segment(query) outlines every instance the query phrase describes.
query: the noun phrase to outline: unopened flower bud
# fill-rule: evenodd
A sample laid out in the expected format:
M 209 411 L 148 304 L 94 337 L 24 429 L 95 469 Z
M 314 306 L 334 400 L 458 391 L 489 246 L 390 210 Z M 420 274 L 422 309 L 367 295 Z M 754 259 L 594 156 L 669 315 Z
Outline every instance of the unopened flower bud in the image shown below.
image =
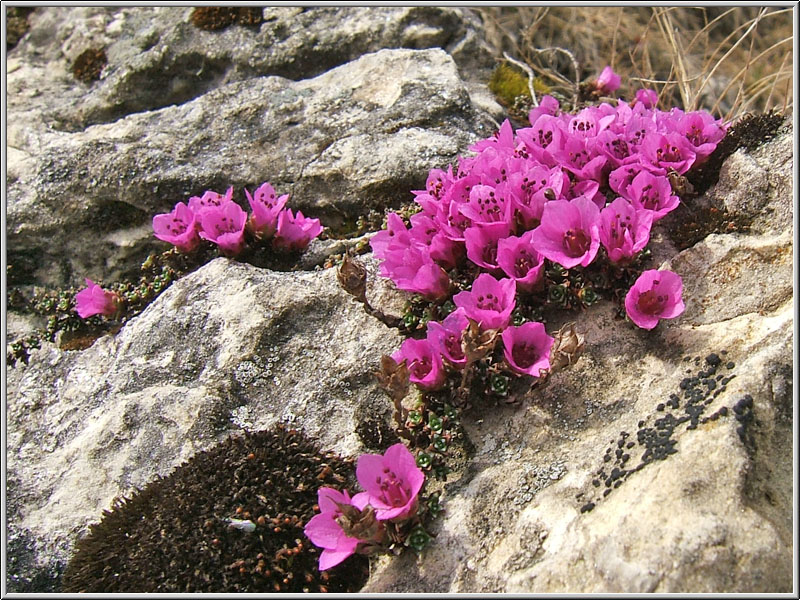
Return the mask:
M 342 263 L 337 272 L 337 278 L 342 288 L 351 295 L 361 302 L 366 301 L 366 287 L 367 275 L 366 268 L 359 262 L 345 255 Z

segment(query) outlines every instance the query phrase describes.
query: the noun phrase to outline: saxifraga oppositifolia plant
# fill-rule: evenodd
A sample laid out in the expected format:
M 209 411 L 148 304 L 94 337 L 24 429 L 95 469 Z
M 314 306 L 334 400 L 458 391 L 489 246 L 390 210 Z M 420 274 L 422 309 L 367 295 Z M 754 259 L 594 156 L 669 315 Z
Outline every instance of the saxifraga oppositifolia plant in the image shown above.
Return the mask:
M 690 186 L 682 185 L 689 170 L 706 162 L 726 133 L 727 125 L 704 111 L 657 110 L 658 95 L 652 90 L 639 89 L 632 100 L 586 106 L 574 114 L 562 111 L 556 98 L 545 96 L 529 113 L 530 126 L 514 130 L 507 119 L 494 136 L 471 145 L 472 156 L 459 158 L 456 168 L 431 170 L 424 190 L 413 191 L 418 209 L 407 221 L 395 212 L 388 215 L 386 228 L 370 240 L 374 255 L 381 261 L 379 274 L 392 280 L 397 288 L 415 294 L 400 328 L 412 335 L 391 358 L 407 365 L 409 381 L 425 393 L 452 387 L 452 380 L 460 381 L 453 403 L 464 406 L 471 397 L 515 397 L 513 383 L 544 381 L 551 370 L 551 352 L 560 345 L 545 331 L 547 308 L 584 308 L 604 297 L 615 300 L 635 325 L 651 330 L 660 320 L 678 317 L 684 310 L 680 275 L 646 268 L 652 225 L 677 207 Z M 607 66 L 595 81 L 587 83 L 606 97 L 620 87 L 621 79 Z M 344 263 L 344 272 L 355 272 L 357 268 Z M 368 307 L 363 294 L 352 294 Z
M 553 371 L 571 364 L 583 348 L 583 339 L 572 323 L 549 336 L 546 317 L 554 310 L 584 309 L 604 297 L 616 301 L 619 312 L 640 328 L 654 329 L 661 319 L 677 318 L 684 310 L 680 275 L 647 268 L 651 227 L 692 193 L 684 175 L 706 162 L 726 133 L 727 126 L 704 111 L 657 110 L 658 95 L 652 90 L 640 89 L 632 100 L 588 106 L 573 114 L 561 110 L 558 100 L 545 95 L 528 116 L 531 126 L 514 130 L 506 120 L 494 136 L 472 145 L 473 156 L 459 158 L 456 168 L 431 170 L 424 190 L 414 191 L 417 210 L 409 216 L 389 212 L 385 228 L 370 239 L 373 253 L 380 261 L 380 275 L 392 280 L 398 289 L 414 294 L 402 319 L 390 317 L 370 305 L 366 295 L 366 269 L 348 256 L 339 268 L 339 283 L 373 315 L 409 336 L 394 354 L 382 357 L 377 379 L 394 404 L 396 433 L 410 442 L 419 468 L 442 479 L 448 470 L 445 458 L 458 426 L 458 409 L 497 398 L 517 403 Z M 604 98 L 620 87 L 620 78 L 607 66 L 596 80 L 586 84 Z M 412 383 L 416 400 L 408 400 Z

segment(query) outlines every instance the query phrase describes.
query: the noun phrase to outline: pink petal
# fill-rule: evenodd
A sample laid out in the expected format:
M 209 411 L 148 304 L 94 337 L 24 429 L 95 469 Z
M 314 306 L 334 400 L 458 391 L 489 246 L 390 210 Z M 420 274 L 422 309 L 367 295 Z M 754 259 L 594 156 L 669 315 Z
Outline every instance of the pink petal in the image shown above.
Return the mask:
M 320 556 L 319 565 L 319 570 L 322 571 L 329 569 L 339 564 L 354 553 L 355 549 L 351 550 L 338 550 L 324 549 Z

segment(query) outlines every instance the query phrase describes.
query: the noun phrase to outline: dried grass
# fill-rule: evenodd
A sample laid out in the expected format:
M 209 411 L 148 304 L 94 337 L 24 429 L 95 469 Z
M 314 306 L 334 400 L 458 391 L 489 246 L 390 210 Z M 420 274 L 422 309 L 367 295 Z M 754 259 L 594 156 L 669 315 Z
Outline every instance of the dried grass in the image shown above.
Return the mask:
M 630 98 L 638 87 L 650 87 L 658 92 L 662 108 L 678 106 L 688 110 L 705 109 L 727 120 L 734 120 L 745 113 L 773 110 L 788 111 L 793 105 L 793 8 L 748 6 L 730 7 L 641 7 L 490 7 L 478 9 L 484 20 L 488 40 L 495 48 L 500 61 L 504 52 L 528 64 L 536 75 L 568 98 L 576 96 L 576 76 L 572 58 L 579 67 L 578 80 L 595 78 L 606 64 L 623 77 L 623 87 L 617 94 Z

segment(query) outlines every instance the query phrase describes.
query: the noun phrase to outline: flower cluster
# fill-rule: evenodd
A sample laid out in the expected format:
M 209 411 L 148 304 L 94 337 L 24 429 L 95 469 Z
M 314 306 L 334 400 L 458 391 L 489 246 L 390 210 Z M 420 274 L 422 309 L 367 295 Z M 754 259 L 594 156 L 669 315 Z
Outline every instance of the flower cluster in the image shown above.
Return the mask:
M 431 170 L 424 189 L 412 192 L 421 210 L 410 218 L 409 227 L 397 214 L 388 215 L 387 228 L 374 236 L 371 245 L 375 256 L 381 260 L 381 275 L 392 279 L 399 289 L 415 292 L 433 302 L 443 302 L 457 289 L 448 272 L 465 264 L 480 271 L 471 292 L 457 293 L 452 300 L 462 311 L 447 324 L 429 324 L 427 341 L 407 341 L 399 355 L 409 360 L 413 381 L 430 389 L 441 383 L 440 356 L 454 365 L 459 365 L 456 341 L 466 316 L 478 321 L 484 329 L 502 329 L 507 363 L 517 372 L 537 371 L 539 363 L 535 356 L 545 348 L 544 338 L 535 337 L 532 327 L 506 329 L 516 296 L 542 290 L 546 260 L 565 269 L 588 266 L 601 255 L 618 268 L 630 265 L 648 244 L 652 225 L 678 206 L 680 199 L 673 191 L 669 176 L 680 175 L 705 161 L 725 134 L 725 125 L 704 111 L 656 110 L 657 95 L 651 90 L 639 90 L 633 102 L 603 103 L 572 114 L 561 112 L 558 100 L 546 95 L 528 116 L 531 126 L 514 131 L 506 119 L 495 136 L 472 145 L 473 157 L 460 157 L 456 168 Z M 636 292 L 639 300 L 625 303 L 633 323 L 648 328 L 654 319 L 678 316 L 683 307 L 671 292 L 657 295 L 652 303 L 644 292 Z M 596 82 L 596 89 L 608 94 L 619 86 L 619 78 L 607 67 Z M 536 351 L 514 351 L 513 342 Z M 661 278 L 663 286 L 679 276 Z
M 269 182 L 258 187 L 252 195 L 245 188 L 245 194 L 252 211 L 249 216 L 233 199 L 233 186 L 223 195 L 213 191 L 207 191 L 201 196 L 190 197 L 187 205 L 180 201 L 171 212 L 154 216 L 153 225 L 155 237 L 174 245 L 178 251 L 185 253 L 191 252 L 199 245 L 201 238 L 216 244 L 226 256 L 235 256 L 241 253 L 246 246 L 245 231 L 249 232 L 256 241 L 271 239 L 274 247 L 286 250 L 301 250 L 323 231 L 319 220 L 307 218 L 299 211 L 295 214 L 285 207 L 289 195 L 278 196 Z
M 424 390 L 432 390 L 440 388 L 446 380 L 445 364 L 455 371 L 463 369 L 468 361 L 464 336 L 471 322 L 477 324 L 481 330 L 494 330 L 501 333 L 500 337 L 506 366 L 512 371 L 537 378 L 550 368 L 550 353 L 555 338 L 548 336 L 542 323 L 530 322 L 515 327 L 510 323 L 516 300 L 516 282 L 510 278 L 497 279 L 488 273 L 482 273 L 476 279 L 470 291 L 463 291 L 453 296 L 453 302 L 457 308 L 441 322 L 429 321 L 427 325 L 427 335 L 425 339 L 407 339 L 391 357 L 398 363 L 406 361 L 409 373 L 409 380 Z
M 411 522 L 416 515 L 418 507 L 418 495 L 424 482 L 424 474 L 417 466 L 413 456 L 401 442 L 389 447 L 383 455 L 366 454 L 359 457 L 356 469 L 357 479 L 365 491 L 351 497 L 346 490 L 341 491 L 322 486 L 318 491 L 318 505 L 321 513 L 311 518 L 304 530 L 307 537 L 317 546 L 323 549 L 319 560 L 319 570 L 326 570 L 337 565 L 356 552 L 369 553 L 383 546 L 387 539 L 387 523 L 397 525 Z

